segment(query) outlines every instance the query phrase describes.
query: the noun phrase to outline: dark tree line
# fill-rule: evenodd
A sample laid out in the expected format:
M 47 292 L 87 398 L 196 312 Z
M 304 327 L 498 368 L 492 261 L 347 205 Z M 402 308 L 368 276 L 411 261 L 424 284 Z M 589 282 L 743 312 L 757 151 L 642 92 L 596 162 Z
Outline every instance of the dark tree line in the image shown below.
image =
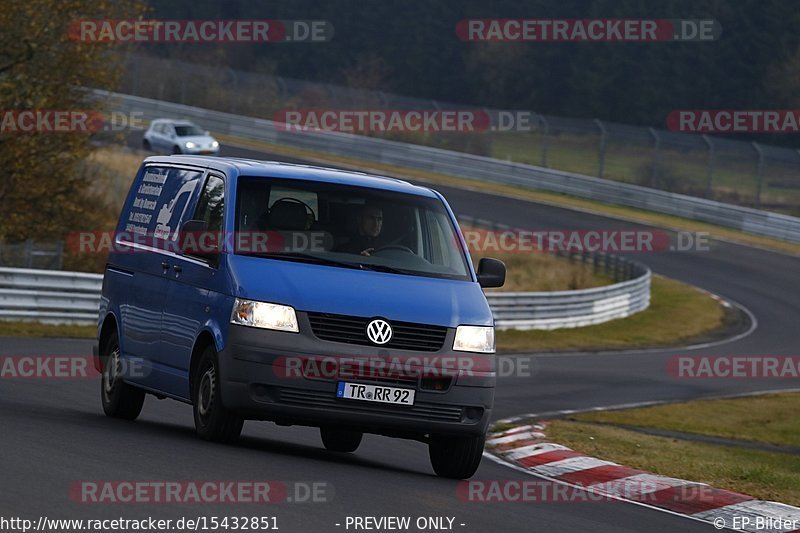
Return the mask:
M 688 108 L 775 108 L 797 106 L 800 101 L 800 10 L 793 0 L 666 0 L 530 1 L 493 0 L 387 1 L 305 0 L 282 3 L 246 0 L 151 0 L 153 18 L 326 19 L 334 25 L 336 33 L 332 42 L 323 44 L 143 45 L 144 52 L 198 61 L 223 63 L 231 67 L 317 81 L 360 85 L 418 97 L 495 107 L 531 109 L 557 115 L 598 118 L 627 123 L 662 126 L 669 110 Z M 724 29 L 717 42 L 598 43 L 472 43 L 459 41 L 454 30 L 458 20 L 471 17 L 578 18 L 648 18 L 717 19 Z

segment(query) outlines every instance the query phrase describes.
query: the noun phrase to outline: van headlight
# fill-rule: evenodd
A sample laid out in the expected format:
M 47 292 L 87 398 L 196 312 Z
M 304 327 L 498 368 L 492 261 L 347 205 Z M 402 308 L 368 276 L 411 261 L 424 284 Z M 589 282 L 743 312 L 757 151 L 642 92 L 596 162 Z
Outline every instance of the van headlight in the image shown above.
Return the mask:
M 456 332 L 453 348 L 456 351 L 461 351 L 483 353 L 495 353 L 495 336 L 494 327 L 488 326 L 458 326 Z
M 289 306 L 241 299 L 237 298 L 234 303 L 232 315 L 231 319 L 231 323 L 241 325 L 266 329 L 293 332 L 299 332 L 295 309 Z
M 219 142 L 215 140 L 211 143 L 212 148 L 218 148 L 219 146 Z
M 185 147 L 188 149 L 192 149 L 196 147 L 196 143 L 190 141 L 185 143 Z

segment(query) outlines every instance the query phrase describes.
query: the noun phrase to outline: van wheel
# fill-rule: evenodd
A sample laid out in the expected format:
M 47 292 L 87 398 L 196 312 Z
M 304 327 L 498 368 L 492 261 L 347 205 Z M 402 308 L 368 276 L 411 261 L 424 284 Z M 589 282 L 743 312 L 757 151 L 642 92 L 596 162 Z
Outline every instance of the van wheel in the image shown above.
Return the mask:
M 175 155 L 183 154 L 179 146 L 175 145 L 177 146 L 173 146 L 172 150 L 172 154 Z
M 152 150 L 150 142 L 146 139 L 144 139 L 142 143 L 143 150 L 150 151 Z
M 457 479 L 466 479 L 471 477 L 477 470 L 481 460 L 485 442 L 485 435 L 468 437 L 449 437 L 433 436 L 429 444 L 429 456 L 433 469 L 438 476 Z
M 337 429 L 326 427 L 320 428 L 320 433 L 323 444 L 327 450 L 338 452 L 354 452 L 359 446 L 363 437 L 363 432 L 341 429 Z
M 216 442 L 231 443 L 237 440 L 242 430 L 244 419 L 223 406 L 221 400 L 218 358 L 215 349 L 209 345 L 203 353 L 192 380 L 192 386 L 193 410 L 196 433 L 203 439 Z
M 124 382 L 118 335 L 115 331 L 105 344 L 103 352 L 103 369 L 101 381 L 101 397 L 104 413 L 110 417 L 132 420 L 136 419 L 142 410 L 146 392 Z

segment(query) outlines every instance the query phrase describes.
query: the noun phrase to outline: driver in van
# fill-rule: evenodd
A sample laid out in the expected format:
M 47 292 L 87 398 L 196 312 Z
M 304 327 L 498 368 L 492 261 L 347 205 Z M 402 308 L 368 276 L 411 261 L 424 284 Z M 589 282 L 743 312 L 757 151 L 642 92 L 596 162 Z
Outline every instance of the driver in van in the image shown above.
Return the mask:
M 338 247 L 337 251 L 358 254 L 365 256 L 370 256 L 382 243 L 378 240 L 382 230 L 383 218 L 383 212 L 380 207 L 370 204 L 365 204 L 360 210 L 356 218 L 357 228 L 357 234 L 351 238 L 348 242 Z

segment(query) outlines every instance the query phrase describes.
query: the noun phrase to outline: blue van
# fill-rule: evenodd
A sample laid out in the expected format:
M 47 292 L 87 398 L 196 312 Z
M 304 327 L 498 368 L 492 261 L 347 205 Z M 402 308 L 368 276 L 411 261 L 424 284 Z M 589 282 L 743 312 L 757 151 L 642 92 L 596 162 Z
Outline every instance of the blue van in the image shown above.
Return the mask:
M 439 192 L 396 179 L 330 169 L 244 159 L 178 155 L 147 158 L 138 172 L 121 213 L 103 281 L 95 364 L 102 374 L 101 399 L 106 415 L 133 420 L 139 415 L 146 394 L 192 404 L 197 435 L 207 440 L 230 443 L 239 438 L 244 420 L 269 420 L 278 424 L 319 427 L 323 446 L 335 452 L 355 452 L 365 432 L 428 442 L 432 467 L 439 476 L 464 479 L 474 474 L 480 462 L 493 404 L 496 379 L 494 321 L 482 288 L 503 286 L 506 266 L 498 260 L 483 258 L 475 272 L 452 210 Z

